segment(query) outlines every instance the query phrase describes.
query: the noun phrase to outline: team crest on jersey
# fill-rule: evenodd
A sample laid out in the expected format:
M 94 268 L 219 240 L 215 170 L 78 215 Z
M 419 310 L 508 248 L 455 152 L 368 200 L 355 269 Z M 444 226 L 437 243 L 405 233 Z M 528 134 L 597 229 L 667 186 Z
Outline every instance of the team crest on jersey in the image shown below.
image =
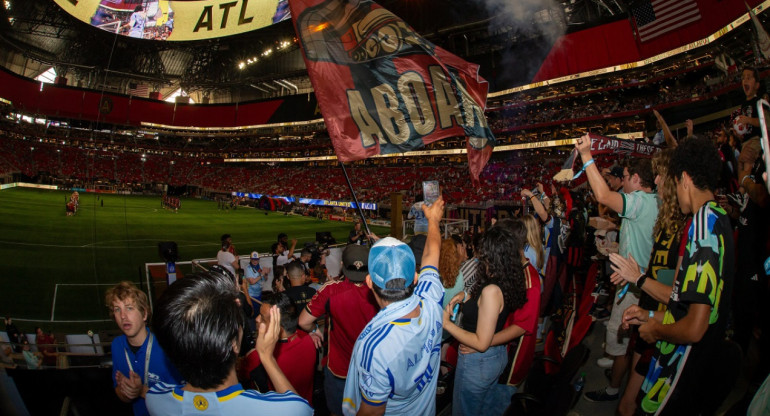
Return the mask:
M 365 386 L 370 387 L 373 381 L 373 376 L 367 372 L 363 372 L 362 376 L 362 380 L 363 380 Z
M 193 404 L 196 409 L 200 411 L 205 411 L 208 407 L 208 402 L 206 398 L 200 395 L 195 395 L 193 399 Z

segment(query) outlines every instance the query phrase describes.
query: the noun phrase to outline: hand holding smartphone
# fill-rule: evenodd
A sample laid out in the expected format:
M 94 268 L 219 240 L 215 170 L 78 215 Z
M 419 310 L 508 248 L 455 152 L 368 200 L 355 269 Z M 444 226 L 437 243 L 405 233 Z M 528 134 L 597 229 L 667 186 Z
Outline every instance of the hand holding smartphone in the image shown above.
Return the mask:
M 423 181 L 422 183 L 423 189 L 424 203 L 429 206 L 439 198 L 440 194 L 440 189 L 438 181 Z

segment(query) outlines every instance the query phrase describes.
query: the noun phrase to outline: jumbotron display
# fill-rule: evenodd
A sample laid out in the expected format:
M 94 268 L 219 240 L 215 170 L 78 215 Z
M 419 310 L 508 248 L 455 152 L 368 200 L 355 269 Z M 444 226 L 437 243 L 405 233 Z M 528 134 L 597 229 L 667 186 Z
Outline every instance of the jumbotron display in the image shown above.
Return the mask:
M 187 41 L 229 36 L 255 30 L 290 18 L 287 0 L 187 0 L 183 1 L 165 0 L 55 0 L 55 2 L 67 12 L 78 19 L 102 30 L 134 38 L 154 40 Z

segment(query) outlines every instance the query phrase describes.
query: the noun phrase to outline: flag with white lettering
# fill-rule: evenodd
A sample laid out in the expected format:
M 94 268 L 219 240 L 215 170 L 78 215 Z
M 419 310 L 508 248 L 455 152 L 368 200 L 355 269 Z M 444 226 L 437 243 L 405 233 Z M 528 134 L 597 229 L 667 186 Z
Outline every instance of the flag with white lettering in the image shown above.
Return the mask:
M 636 141 L 606 137 L 593 133 L 587 133 L 591 139 L 591 154 L 594 156 L 605 154 L 612 154 L 627 155 L 636 158 L 651 158 L 662 149 L 657 146 Z M 564 163 L 561 170 L 553 177 L 554 181 L 561 182 L 571 181 L 579 177 L 582 171 L 577 174 L 574 173 L 576 162 L 579 159 L 577 149 L 573 149 L 570 155 Z
M 446 137 L 466 137 L 471 175 L 476 179 L 490 157 L 494 139 L 484 113 L 488 88 L 487 82 L 478 75 L 478 66 L 467 62 L 422 38 L 401 19 L 372 1 L 362 0 L 289 0 L 290 10 L 312 84 L 338 159 L 343 162 L 358 160 L 380 154 L 400 153 L 420 149 L 425 145 Z

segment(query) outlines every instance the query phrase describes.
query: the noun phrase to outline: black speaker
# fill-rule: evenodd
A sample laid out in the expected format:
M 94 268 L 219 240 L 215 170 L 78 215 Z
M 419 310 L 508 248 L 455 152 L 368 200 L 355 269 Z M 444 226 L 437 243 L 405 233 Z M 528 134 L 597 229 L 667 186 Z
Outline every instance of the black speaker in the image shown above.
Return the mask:
M 167 263 L 174 262 L 178 261 L 178 250 L 177 243 L 172 241 L 170 242 L 159 242 L 158 244 L 159 256 L 164 259 Z
M 316 241 L 320 244 L 325 244 L 329 245 L 336 244 L 336 240 L 334 238 L 331 234 L 332 233 L 327 231 L 325 232 L 316 232 Z

